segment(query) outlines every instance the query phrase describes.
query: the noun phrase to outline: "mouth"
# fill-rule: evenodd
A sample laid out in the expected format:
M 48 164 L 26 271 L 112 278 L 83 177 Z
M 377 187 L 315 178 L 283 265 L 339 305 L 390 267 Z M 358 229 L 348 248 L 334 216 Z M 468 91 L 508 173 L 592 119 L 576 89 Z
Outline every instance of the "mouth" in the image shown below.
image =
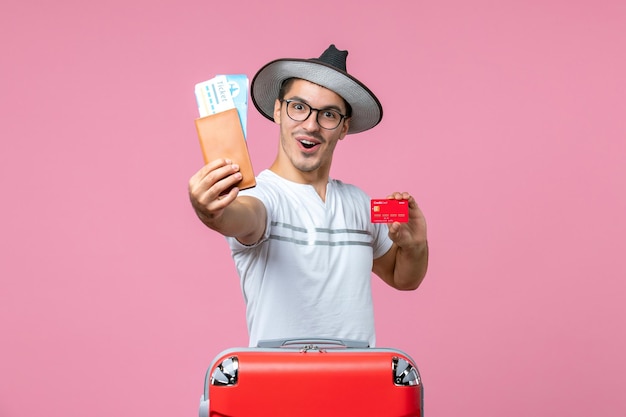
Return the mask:
M 302 139 L 297 139 L 297 140 L 300 145 L 301 149 L 302 149 L 309 152 L 314 150 L 320 146 L 322 144 L 319 141 L 307 138 L 308 139 L 300 138 Z

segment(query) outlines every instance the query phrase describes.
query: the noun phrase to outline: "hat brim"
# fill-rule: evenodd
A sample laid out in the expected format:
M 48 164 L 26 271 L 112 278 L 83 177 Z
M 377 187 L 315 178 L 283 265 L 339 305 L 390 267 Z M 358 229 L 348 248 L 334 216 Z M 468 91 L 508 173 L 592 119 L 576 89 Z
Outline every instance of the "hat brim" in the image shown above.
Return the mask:
M 268 119 L 273 120 L 274 105 L 279 93 L 282 83 L 288 78 L 299 78 L 312 82 L 335 92 L 348 102 L 352 108 L 352 114 L 348 134 L 358 133 L 373 128 L 382 120 L 382 107 L 378 99 L 368 88 L 355 78 L 337 68 L 314 59 L 279 59 L 269 63 L 259 70 L 252 80 L 251 87 L 251 98 L 258 111 Z

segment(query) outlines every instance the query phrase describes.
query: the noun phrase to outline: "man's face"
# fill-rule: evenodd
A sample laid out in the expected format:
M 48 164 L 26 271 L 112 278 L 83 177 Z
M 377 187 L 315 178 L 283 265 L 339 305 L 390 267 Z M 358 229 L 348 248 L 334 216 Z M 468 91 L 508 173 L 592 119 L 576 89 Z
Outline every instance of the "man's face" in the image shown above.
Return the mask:
M 296 169 L 302 172 L 312 172 L 321 168 L 329 173 L 333 153 L 337 142 L 345 137 L 349 126 L 349 120 L 343 119 L 337 128 L 330 130 L 322 128 L 317 121 L 317 113 L 314 109 L 305 121 L 294 121 L 287 114 L 287 103 L 276 100 L 273 119 L 280 125 L 281 151 Z M 289 89 L 285 94 L 284 100 L 295 100 L 306 104 L 313 108 L 320 109 L 333 109 L 342 114 L 346 114 L 346 107 L 342 97 L 330 90 L 308 81 L 298 79 L 294 81 Z

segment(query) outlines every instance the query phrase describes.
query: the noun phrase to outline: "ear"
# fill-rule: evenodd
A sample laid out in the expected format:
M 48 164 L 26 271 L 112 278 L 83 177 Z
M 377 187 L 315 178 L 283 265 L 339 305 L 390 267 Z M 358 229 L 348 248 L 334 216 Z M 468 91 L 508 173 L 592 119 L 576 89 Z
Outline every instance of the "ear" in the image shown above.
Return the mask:
M 350 118 L 346 118 L 343 123 L 342 126 L 340 134 L 339 139 L 340 140 L 344 139 L 348 132 L 351 119 Z
M 281 111 L 282 105 L 281 101 L 277 99 L 275 102 L 274 109 L 273 118 L 274 116 L 274 122 L 278 124 L 280 124 L 281 116 Z

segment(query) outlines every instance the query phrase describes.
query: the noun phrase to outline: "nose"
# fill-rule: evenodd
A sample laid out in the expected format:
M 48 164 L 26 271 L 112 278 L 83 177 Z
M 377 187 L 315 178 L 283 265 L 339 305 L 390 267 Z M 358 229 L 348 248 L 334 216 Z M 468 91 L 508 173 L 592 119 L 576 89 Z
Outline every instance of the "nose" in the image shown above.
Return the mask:
M 319 130 L 320 126 L 317 121 L 317 118 L 319 110 L 317 110 L 311 109 L 311 113 L 309 114 L 308 118 L 301 122 L 302 126 L 308 131 L 312 131 Z

